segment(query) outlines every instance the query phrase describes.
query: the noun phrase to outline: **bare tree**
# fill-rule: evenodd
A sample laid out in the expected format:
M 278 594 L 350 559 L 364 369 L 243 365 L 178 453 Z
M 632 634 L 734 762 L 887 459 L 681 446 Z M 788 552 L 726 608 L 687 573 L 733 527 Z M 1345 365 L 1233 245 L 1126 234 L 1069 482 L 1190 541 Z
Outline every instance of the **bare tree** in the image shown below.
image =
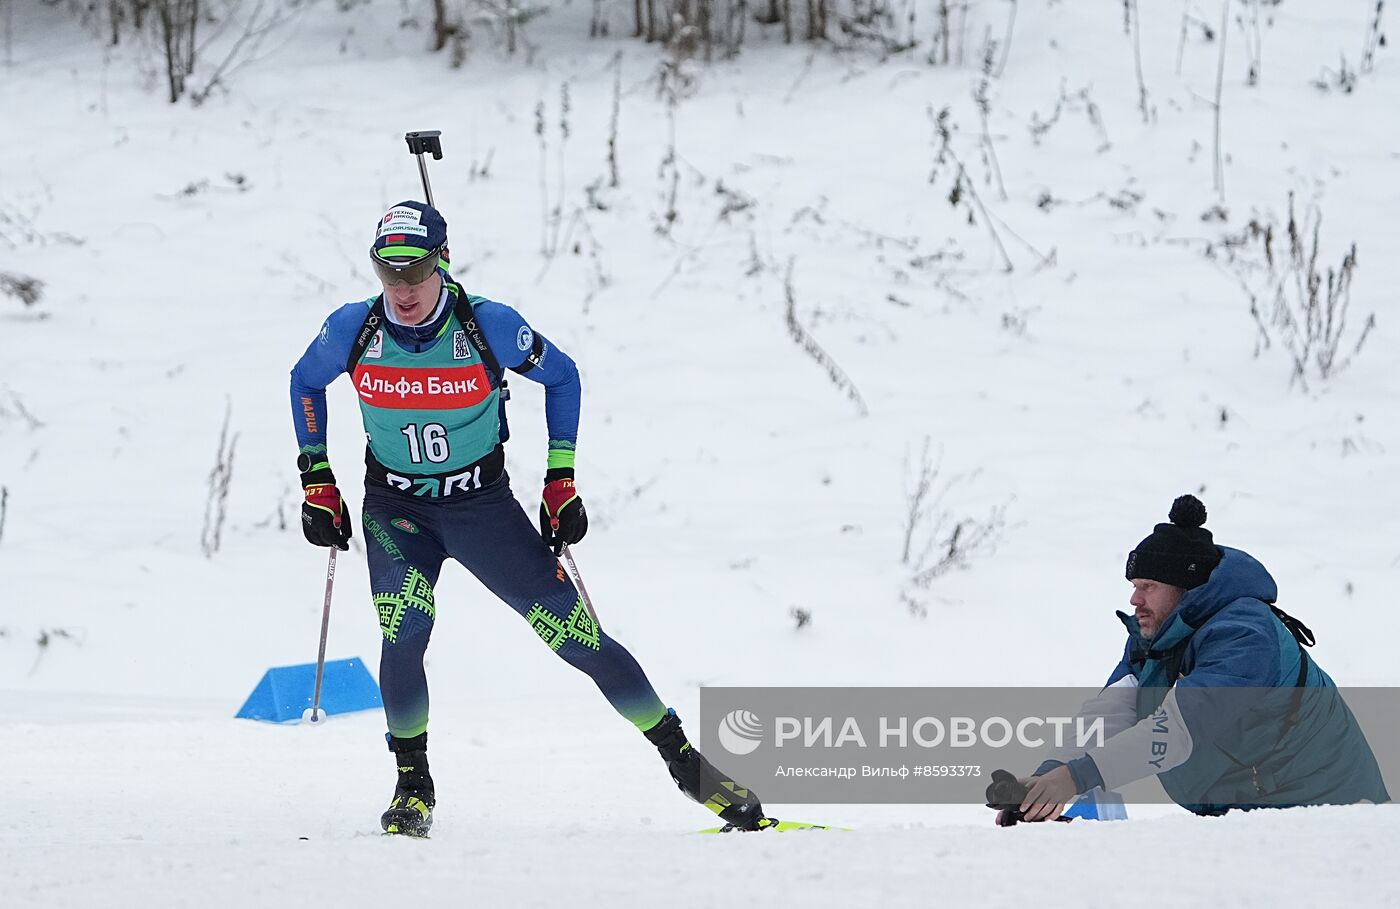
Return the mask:
M 449 30 L 446 0 L 432 0 L 433 14 L 433 30 L 434 40 L 433 51 L 440 51 L 447 45 Z
M 1131 11 L 1131 28 L 1133 43 L 1135 70 L 1139 92 L 1139 107 L 1144 125 L 1150 122 L 1149 113 L 1148 94 L 1145 84 L 1142 67 L 1140 30 L 1140 16 L 1137 0 L 1125 0 L 1125 13 Z
M 226 518 L 227 498 L 233 470 L 234 454 L 238 437 L 236 432 L 230 439 L 231 402 L 226 402 L 226 411 L 219 438 L 215 463 L 208 476 L 208 489 L 201 541 L 201 548 L 206 557 L 211 558 L 221 547 L 223 526 Z
M 663 40 L 664 34 L 661 22 L 662 17 L 658 17 L 656 10 L 656 0 L 645 0 L 646 41 L 651 42 Z
M 617 145 L 620 116 L 622 54 L 619 50 L 614 56 L 612 63 L 614 71 L 614 78 L 608 140 L 607 147 L 607 161 L 609 172 L 609 188 L 617 188 L 620 184 L 617 153 Z
M 1002 42 L 1002 53 L 994 75 L 1000 79 L 1004 72 L 1009 54 L 1016 19 L 1018 0 L 1009 0 L 1010 6 L 1005 36 Z
M 976 479 L 977 473 L 942 478 L 942 449 L 935 460 L 930 454 L 931 440 L 926 436 L 923 441 L 918 464 L 913 470 L 912 488 L 908 489 L 901 563 L 910 569 L 910 588 L 926 589 L 934 580 L 951 571 L 967 568 L 974 558 L 993 554 L 1004 532 L 1006 521 L 1006 504 L 990 508 L 985 518 L 957 514 L 947 501 L 950 492 L 959 486 Z M 903 599 L 917 615 L 926 612 L 918 600 L 907 592 Z M 906 475 L 911 466 L 906 457 Z
M 966 168 L 952 147 L 952 126 L 949 119 L 950 111 L 947 107 L 935 114 L 931 104 L 926 110 L 933 124 L 938 147 L 929 179 L 930 184 L 936 183 L 940 167 L 951 161 L 955 168 L 953 183 L 948 196 L 948 203 L 955 209 L 971 200 L 967 215 L 969 223 L 975 223 L 976 218 L 971 207 L 981 214 L 1003 265 L 1002 270 L 1009 273 L 1014 270 L 1014 265 L 987 210 L 968 175 Z
M 1301 226 L 1295 215 L 1293 197 L 1290 193 L 1287 230 L 1288 246 L 1284 275 L 1274 285 L 1272 322 L 1279 330 L 1294 364 L 1294 380 L 1306 388 L 1306 376 L 1313 371 L 1324 382 L 1346 366 L 1359 351 L 1375 325 L 1374 313 L 1368 318 L 1350 354 L 1339 356 L 1343 336 L 1346 332 L 1352 279 L 1357 263 L 1357 247 L 1352 244 L 1336 269 L 1326 268 L 1325 281 L 1318 265 L 1321 212 L 1315 208 L 1308 212 Z
M 176 103 L 184 94 L 187 80 L 194 70 L 196 55 L 196 39 L 200 14 L 199 0 L 153 0 L 157 26 L 157 37 L 163 52 L 170 103 Z
M 84 25 L 95 28 L 112 45 L 119 45 L 125 35 L 139 39 L 142 49 L 156 58 L 156 64 L 163 72 L 166 94 L 172 104 L 187 96 L 196 104 L 202 103 L 231 73 L 253 60 L 264 38 L 304 8 L 299 0 L 109 0 L 88 0 L 72 4 Z M 198 86 L 193 78 L 197 70 L 209 73 Z M 224 53 L 211 68 L 208 62 L 216 49 Z
M 784 281 L 785 304 L 785 314 L 788 331 L 794 342 L 825 370 L 833 385 L 844 393 L 855 404 L 860 417 L 869 416 L 868 408 L 854 383 L 834 360 L 801 325 L 796 316 L 796 298 L 792 278 L 795 259 L 789 259 Z
M 669 42 L 666 55 L 657 68 L 658 96 L 664 101 L 667 126 L 667 148 L 658 169 L 658 175 L 662 182 L 665 208 L 657 220 L 655 230 L 660 236 L 669 237 L 680 216 L 677 208 L 680 179 L 680 160 L 677 152 L 676 125 L 681 102 L 692 95 L 697 85 L 690 64 L 691 56 L 696 49 L 694 43 L 681 39 L 683 33 L 678 32 L 677 39 Z
M 950 7 L 949 0 L 938 0 L 936 11 L 937 22 L 933 46 L 933 50 L 930 55 L 930 61 L 945 65 L 949 64 L 949 56 L 951 43 L 950 24 Z
M 1238 279 L 1250 302 L 1250 312 L 1256 327 L 1256 357 L 1278 342 L 1292 361 L 1291 383 L 1307 391 L 1310 378 L 1325 382 L 1340 372 L 1358 355 L 1376 324 L 1375 312 L 1369 314 L 1357 333 L 1350 324 L 1351 287 L 1358 260 L 1356 243 L 1350 245 L 1335 268 L 1319 268 L 1321 213 L 1315 204 L 1308 206 L 1300 220 L 1296 212 L 1294 196 L 1289 193 L 1287 223 L 1280 228 L 1271 221 L 1255 219 L 1238 232 L 1207 245 L 1205 252 L 1211 259 L 1223 259 L 1228 270 Z M 1276 250 L 1276 237 L 1284 237 L 1284 248 Z
M 1385 35 L 1381 30 L 1381 24 L 1384 8 L 1384 0 L 1377 0 L 1374 16 L 1368 26 L 1359 65 L 1359 69 L 1362 74 L 1369 74 L 1373 70 L 1375 53 L 1378 47 L 1383 47 L 1386 43 Z
M 1213 118 L 1214 126 L 1214 189 L 1223 204 L 1225 196 L 1223 157 L 1221 146 L 1221 108 L 1224 66 L 1225 64 L 1230 0 L 1222 0 L 1221 24 L 1216 86 L 1215 86 Z
M 1248 63 L 1246 82 L 1250 87 L 1257 86 L 1262 74 L 1262 33 L 1260 27 L 1260 0 L 1246 0 L 1249 22 L 1244 21 L 1243 14 L 1238 20 L 1244 40 Z
M 745 28 L 749 13 L 748 0 L 726 0 L 726 13 L 723 19 L 723 29 L 721 37 L 721 41 L 725 56 L 731 58 L 737 55 L 745 36 Z
M 560 84 L 560 98 L 559 117 L 557 122 L 559 141 L 556 151 L 555 179 L 556 187 L 552 194 L 549 185 L 549 145 L 545 102 L 538 102 L 535 109 L 535 131 L 540 154 L 539 177 L 541 204 L 541 254 L 545 260 L 545 270 L 564 244 L 563 223 L 567 181 L 567 144 L 571 134 L 570 122 L 571 106 L 568 81 Z
M 981 146 L 983 150 L 983 157 L 987 167 L 989 182 L 994 177 L 1000 199 L 1006 202 L 1007 196 L 994 143 L 990 133 L 989 119 L 991 110 L 990 91 L 994 60 L 996 56 L 996 42 L 988 39 L 984 47 L 983 62 L 980 78 L 974 87 L 973 98 L 979 117 L 981 129 Z
M 191 91 L 190 96 L 195 106 L 204 103 L 215 89 L 220 88 L 231 74 L 254 60 L 264 40 L 289 20 L 294 13 L 277 0 L 256 0 L 251 8 L 246 10 L 239 4 L 230 4 L 221 25 L 221 32 L 233 30 L 234 36 L 222 58 L 216 63 L 202 87 Z
M 828 13 L 828 0 L 807 0 L 807 10 L 808 24 L 807 39 L 811 41 L 823 40 L 827 39 Z
M 606 37 L 609 33 L 608 19 L 604 9 L 604 0 L 592 0 L 592 8 L 589 34 L 591 38 Z

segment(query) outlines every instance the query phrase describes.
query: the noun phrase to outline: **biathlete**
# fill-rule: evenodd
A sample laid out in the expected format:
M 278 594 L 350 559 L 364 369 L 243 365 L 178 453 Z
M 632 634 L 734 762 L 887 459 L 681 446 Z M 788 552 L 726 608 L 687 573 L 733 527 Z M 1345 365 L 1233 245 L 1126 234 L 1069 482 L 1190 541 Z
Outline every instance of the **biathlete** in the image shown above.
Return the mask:
M 772 827 L 755 793 L 725 776 L 688 743 L 676 713 L 665 706 L 632 655 L 600 627 L 557 559 L 563 546 L 583 539 L 588 518 L 573 481 L 581 386 L 574 360 L 539 334 L 512 307 L 464 292 L 448 273 L 447 225 L 434 207 L 407 200 L 388 209 L 378 224 L 369 255 L 383 292 L 332 312 L 291 373 L 291 400 L 304 496 L 301 525 L 309 543 L 348 549 L 352 520 L 332 472 L 327 449 L 325 388 L 348 372 L 358 395 L 367 442 L 363 514 L 372 596 L 382 634 L 380 678 L 390 749 L 397 759 L 397 785 L 380 823 L 386 832 L 425 836 L 431 826 L 436 794 L 427 763 L 428 691 L 423 660 L 435 619 L 434 587 L 444 560 L 455 559 L 528 622 L 549 649 L 591 677 L 613 707 L 656 746 L 679 789 L 738 829 Z M 506 369 L 544 386 L 549 450 L 537 531 L 512 493 L 504 463 Z

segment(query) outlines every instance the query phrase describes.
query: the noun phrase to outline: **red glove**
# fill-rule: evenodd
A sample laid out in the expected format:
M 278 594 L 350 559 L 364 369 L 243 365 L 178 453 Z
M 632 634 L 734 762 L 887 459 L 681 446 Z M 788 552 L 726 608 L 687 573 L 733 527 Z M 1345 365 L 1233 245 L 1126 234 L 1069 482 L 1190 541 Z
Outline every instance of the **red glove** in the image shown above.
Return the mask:
M 551 547 L 557 556 L 561 553 L 564 545 L 577 543 L 585 536 L 588 526 L 588 519 L 582 500 L 577 494 L 571 470 L 569 475 L 552 479 L 547 474 L 540 507 L 540 530 L 545 543 Z
M 317 546 L 334 546 L 343 551 L 348 550 L 348 542 L 352 535 L 351 524 L 348 508 L 335 484 L 335 478 L 326 465 L 313 470 L 303 470 L 302 477 L 305 498 L 301 508 L 303 534 L 309 542 Z

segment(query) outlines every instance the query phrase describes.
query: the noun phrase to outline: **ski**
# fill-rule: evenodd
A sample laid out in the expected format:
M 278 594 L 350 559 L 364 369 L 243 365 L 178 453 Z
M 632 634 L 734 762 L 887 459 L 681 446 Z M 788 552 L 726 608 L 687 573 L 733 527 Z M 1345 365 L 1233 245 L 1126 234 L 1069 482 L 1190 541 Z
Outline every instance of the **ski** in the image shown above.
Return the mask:
M 702 834 L 713 834 L 737 832 L 759 832 L 769 830 L 780 832 L 800 830 L 829 830 L 850 832 L 853 828 L 817 824 L 795 821 L 781 821 L 770 818 L 764 818 L 757 830 L 752 831 L 729 824 L 697 831 Z

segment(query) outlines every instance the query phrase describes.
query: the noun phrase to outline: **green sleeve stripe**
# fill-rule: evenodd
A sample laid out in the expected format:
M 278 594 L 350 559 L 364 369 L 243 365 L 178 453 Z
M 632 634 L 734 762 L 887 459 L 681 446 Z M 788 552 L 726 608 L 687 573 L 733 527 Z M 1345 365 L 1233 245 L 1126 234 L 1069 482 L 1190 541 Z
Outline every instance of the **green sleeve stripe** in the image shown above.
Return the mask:
M 575 467 L 575 454 L 574 450 L 556 449 L 552 447 L 548 454 L 547 469 L 566 468 L 571 469 Z

